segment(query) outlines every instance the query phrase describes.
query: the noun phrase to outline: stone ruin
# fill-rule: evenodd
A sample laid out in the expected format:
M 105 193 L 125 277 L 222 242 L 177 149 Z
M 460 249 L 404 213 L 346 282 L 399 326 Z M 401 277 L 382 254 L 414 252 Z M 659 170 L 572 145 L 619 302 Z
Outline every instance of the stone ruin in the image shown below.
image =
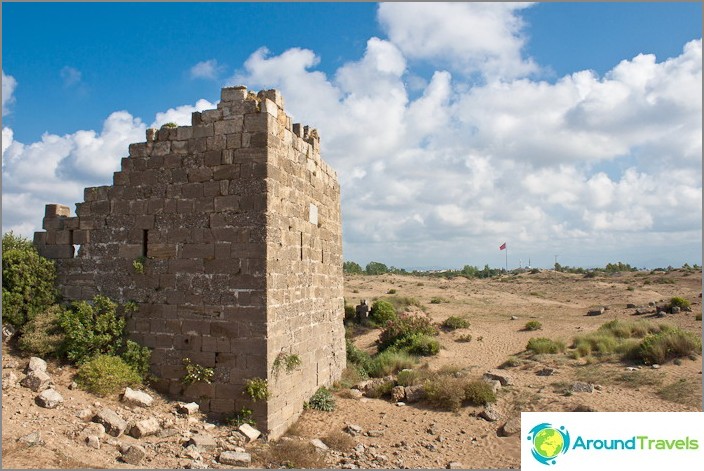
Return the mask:
M 134 301 L 139 309 L 126 317 L 129 338 L 152 349 L 151 372 L 159 378 L 154 388 L 187 401 L 194 401 L 214 416 L 225 416 L 246 407 L 253 410 L 258 427 L 276 439 L 298 418 L 306 401 L 320 388 L 338 379 L 346 365 L 344 324 L 340 190 L 335 171 L 320 158 L 317 130 L 294 123 L 284 111 L 283 97 L 276 89 L 252 93 L 244 87 L 223 88 L 217 109 L 192 113 L 192 126 L 168 126 L 146 130 L 146 142 L 131 144 L 112 185 L 86 188 L 83 202 L 77 204 L 75 218 L 64 205 L 47 204 L 42 231 L 35 233 L 34 242 L 41 255 L 56 261 L 59 288 L 65 300 L 88 300 L 99 293 L 122 303 Z M 184 358 L 215 371 L 212 383 L 182 384 Z M 243 392 L 246 379 L 268 379 L 269 400 L 255 402 Z

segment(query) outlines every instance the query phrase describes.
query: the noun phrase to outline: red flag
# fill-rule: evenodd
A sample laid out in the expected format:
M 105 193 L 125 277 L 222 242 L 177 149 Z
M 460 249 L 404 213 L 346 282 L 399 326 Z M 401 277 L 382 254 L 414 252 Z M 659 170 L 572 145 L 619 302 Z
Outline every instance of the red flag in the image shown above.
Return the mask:
M 501 250 L 507 249 L 506 248 L 506 242 L 505 242 L 498 248 Z

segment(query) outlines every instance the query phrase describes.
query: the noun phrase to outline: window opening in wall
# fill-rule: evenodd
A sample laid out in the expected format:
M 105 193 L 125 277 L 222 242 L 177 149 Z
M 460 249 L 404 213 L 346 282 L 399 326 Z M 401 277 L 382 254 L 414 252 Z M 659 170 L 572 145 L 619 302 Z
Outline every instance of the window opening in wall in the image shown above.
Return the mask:
M 141 254 L 144 258 L 148 256 L 148 229 L 147 231 L 146 229 L 142 231 L 142 247 Z

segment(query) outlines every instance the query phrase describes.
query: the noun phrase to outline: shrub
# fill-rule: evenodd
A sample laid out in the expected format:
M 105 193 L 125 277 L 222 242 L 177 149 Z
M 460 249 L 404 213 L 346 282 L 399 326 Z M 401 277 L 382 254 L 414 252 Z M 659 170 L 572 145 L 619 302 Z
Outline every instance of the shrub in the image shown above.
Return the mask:
M 234 427 L 238 427 L 244 424 L 255 426 L 256 424 L 255 420 L 252 418 L 253 410 L 242 407 L 239 411 L 236 411 L 229 416 L 224 419 L 226 424 Z
M 526 348 L 536 354 L 555 354 L 564 351 L 565 347 L 564 343 L 546 338 L 530 338 Z
M 140 375 L 142 379 L 146 379 L 149 372 L 150 361 L 151 355 L 151 351 L 148 347 L 144 347 L 130 340 L 127 340 L 125 350 L 121 356 L 126 363 L 131 367 Z
M 662 363 L 668 360 L 676 358 L 686 357 L 692 354 L 701 354 L 702 346 L 701 338 L 692 333 L 678 328 L 650 335 L 644 338 L 640 345 L 637 355 L 645 364 Z
M 339 380 L 337 383 L 337 387 L 342 388 L 350 388 L 362 381 L 369 378 L 367 371 L 362 369 L 357 366 L 353 364 L 349 364 L 343 371 Z
M 487 405 L 496 401 L 496 397 L 490 385 L 486 382 L 482 380 L 475 380 L 464 383 L 464 400 L 472 405 L 479 406 Z
M 655 324 L 644 320 L 632 321 L 626 321 L 615 319 L 600 326 L 598 332 L 609 334 L 621 339 L 630 338 L 642 338 L 649 334 L 659 332 L 671 328 L 665 324 Z
M 416 334 L 421 335 L 430 335 L 428 336 L 438 335 L 438 329 L 431 322 L 429 318 L 425 317 L 404 315 L 397 318 L 396 320 L 388 322 L 385 329 L 380 333 L 378 350 L 382 351 L 393 346 L 398 342 L 403 342 L 405 338 L 411 337 Z
M 332 394 L 328 389 L 324 387 L 320 387 L 316 392 L 309 400 L 307 404 L 307 407 L 312 409 L 329 412 L 335 410 L 335 400 Z
M 684 309 L 688 308 L 692 305 L 691 304 L 688 300 L 681 297 L 672 297 L 670 301 L 669 306 L 670 308 L 677 307 Z
M 282 368 L 288 373 L 289 373 L 298 368 L 299 368 L 302 362 L 299 355 L 295 354 L 286 354 L 282 352 L 277 355 L 277 356 L 273 363 L 272 367 L 274 376 L 277 376 L 279 372 Z
M 141 385 L 140 375 L 130 367 L 122 358 L 111 355 L 98 355 L 80 366 L 76 378 L 76 382 L 83 388 L 92 393 L 102 396 L 117 392 L 125 387 Z
M 57 293 L 54 285 L 56 274 L 54 263 L 40 256 L 31 242 L 23 237 L 16 236 L 10 231 L 2 236 L 2 320 L 19 328 L 39 314 L 46 311 L 56 300 Z
M 456 342 L 461 342 L 466 343 L 471 342 L 472 338 L 473 338 L 471 334 L 464 334 L 457 337 Z
M 404 337 L 395 343 L 393 348 L 407 352 L 412 355 L 431 356 L 438 354 L 440 349 L 440 344 L 437 339 L 428 335 L 415 333 L 408 337 Z
M 391 303 L 381 300 L 379 300 L 374 302 L 371 308 L 370 315 L 371 320 L 377 324 L 383 326 L 387 324 L 387 322 L 396 320 L 398 317 L 396 311 Z
M 382 298 L 380 300 L 390 303 L 395 309 L 397 314 L 401 314 L 405 311 L 411 306 L 422 308 L 422 305 L 418 299 L 412 297 L 404 296 L 391 296 Z
M 442 297 L 432 297 L 430 301 L 431 304 L 436 304 L 447 303 L 451 302 L 446 298 Z
M 98 354 L 116 355 L 122 348 L 124 344 L 123 338 L 124 334 L 125 320 L 116 314 L 117 304 L 104 296 L 98 295 L 93 298 L 92 304 L 85 301 L 75 302 L 70 309 L 61 312 L 59 322 L 65 334 L 64 350 L 69 360 L 80 363 L 85 361 Z
M 175 123 L 173 122 L 169 122 L 162 125 L 162 128 L 176 128 L 179 126 Z
M 468 320 L 462 317 L 456 316 L 450 316 L 442 322 L 442 327 L 448 330 L 454 330 L 463 328 L 467 328 L 471 325 Z
M 135 273 L 141 274 L 145 274 L 144 273 L 145 266 L 144 265 L 146 261 L 146 257 L 141 256 L 134 260 L 132 264 L 134 269 Z
M 360 373 L 363 372 L 363 374 L 368 374 L 372 361 L 371 356 L 366 352 L 356 347 L 350 339 L 346 339 L 346 353 L 347 361 L 359 369 Z
M 198 382 L 202 382 L 208 384 L 210 384 L 214 376 L 214 372 L 213 368 L 209 368 L 192 362 L 189 357 L 182 360 L 185 369 L 185 373 L 181 380 L 184 385 L 189 385 Z
M 436 377 L 426 380 L 424 384 L 424 389 L 426 393 L 428 401 L 433 405 L 444 410 L 456 411 L 460 408 L 464 399 L 464 386 L 465 380 L 462 378 L 456 378 L 449 376 Z
M 356 441 L 349 435 L 345 433 L 338 431 L 333 431 L 321 439 L 328 447 L 334 450 L 345 453 L 350 452 L 356 445 Z
M 322 469 L 326 468 L 326 463 L 323 454 L 319 453 L 315 447 L 310 443 L 306 441 L 290 440 L 274 442 L 258 456 L 259 460 L 263 462 L 264 467 L 276 469 L 278 468 L 297 469 Z
M 542 329 L 542 325 L 543 324 L 538 321 L 532 320 L 533 321 L 529 321 L 525 324 L 524 329 L 526 331 L 534 331 Z
M 267 400 L 270 396 L 270 392 L 268 389 L 268 380 L 256 377 L 249 379 L 245 380 L 244 392 L 255 402 L 259 400 Z
M 389 289 L 386 294 L 393 295 L 397 293 L 397 290 L 395 289 Z
M 24 325 L 21 330 L 22 334 L 18 341 L 18 345 L 19 349 L 25 352 L 35 354 L 43 358 L 50 356 L 58 357 L 61 353 L 61 348 L 65 339 L 64 331 L 60 327 L 59 320 L 62 308 L 55 304 L 42 313 L 38 314 L 31 320 Z
M 417 359 L 406 352 L 391 349 L 380 353 L 372 359 L 367 371 L 370 377 L 383 377 L 397 372 L 404 369 L 411 368 L 417 363 Z
M 398 372 L 396 382 L 401 386 L 410 386 L 418 384 L 422 378 L 422 376 L 419 371 L 411 369 L 406 369 Z

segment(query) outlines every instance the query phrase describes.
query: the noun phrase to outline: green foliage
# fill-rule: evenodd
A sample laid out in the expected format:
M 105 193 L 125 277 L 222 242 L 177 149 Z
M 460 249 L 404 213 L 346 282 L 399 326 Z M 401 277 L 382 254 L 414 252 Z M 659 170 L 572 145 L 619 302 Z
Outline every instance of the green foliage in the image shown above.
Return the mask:
M 367 370 L 369 376 L 380 378 L 397 372 L 404 369 L 411 368 L 416 364 L 417 360 L 416 358 L 405 351 L 399 351 L 392 349 L 381 352 L 381 353 L 372 358 Z
M 431 304 L 436 304 L 447 303 L 451 302 L 446 298 L 442 297 L 432 297 L 430 301 Z
M 422 307 L 422 306 L 419 300 L 415 298 L 406 296 L 389 296 L 379 299 L 383 301 L 390 303 L 395 309 L 397 314 L 400 314 L 407 310 L 411 306 Z
M 559 353 L 564 351 L 565 347 L 564 343 L 546 338 L 530 338 L 526 348 L 536 354 L 554 354 Z
M 400 351 L 404 351 L 412 355 L 431 356 L 438 354 L 440 349 L 440 342 L 435 338 L 426 334 L 415 333 L 408 336 L 402 337 L 394 343 L 393 348 Z
M 179 126 L 175 123 L 173 122 L 169 122 L 162 125 L 162 128 L 176 128 Z
M 458 342 L 463 343 L 467 343 L 471 342 L 472 338 L 473 338 L 471 334 L 465 334 L 458 336 L 455 341 Z
M 456 411 L 465 403 L 473 405 L 485 405 L 497 400 L 489 384 L 484 381 L 440 373 L 430 374 L 423 384 L 428 400 L 431 404 L 443 410 Z
M 298 354 L 286 354 L 282 352 L 277 355 L 277 356 L 273 363 L 273 371 L 274 375 L 278 375 L 279 371 L 283 368 L 288 374 L 301 366 L 302 362 Z
M 366 265 L 365 272 L 368 275 L 377 275 L 384 274 L 389 272 L 389 268 L 385 264 L 378 262 L 373 261 Z
M 396 320 L 398 316 L 395 309 L 391 303 L 381 300 L 379 300 L 374 302 L 371 308 L 370 313 L 370 317 L 372 321 L 379 325 L 384 326 L 390 321 Z
M 368 374 L 371 366 L 372 360 L 371 356 L 366 352 L 356 347 L 350 339 L 346 339 L 346 355 L 348 364 L 351 364 L 358 368 L 364 374 Z
M 442 327 L 448 330 L 454 330 L 464 328 L 468 328 L 470 325 L 469 321 L 466 318 L 457 316 L 450 316 L 442 322 Z
M 268 389 L 268 380 L 256 377 L 249 379 L 245 380 L 245 384 L 244 391 L 254 402 L 261 400 L 267 400 L 270 396 L 270 392 Z
M 135 273 L 142 274 L 144 273 L 146 258 L 147 257 L 140 256 L 133 261 L 132 265 L 135 272 Z
M 335 400 L 332 394 L 328 389 L 324 387 L 320 387 L 312 397 L 308 400 L 306 407 L 312 409 L 329 412 L 333 411 L 335 408 Z
M 397 293 L 397 290 L 395 289 L 389 289 L 386 294 L 393 295 Z
M 346 261 L 344 262 L 343 263 L 343 273 L 348 274 L 363 274 L 363 270 L 361 266 L 357 263 L 352 261 Z
M 417 370 L 409 369 L 398 371 L 397 377 L 397 381 L 398 385 L 403 386 L 410 386 L 418 384 L 421 377 L 421 374 Z
M 702 351 L 702 341 L 700 337 L 690 332 L 677 328 L 650 335 L 644 338 L 640 345 L 637 355 L 645 364 L 663 363 L 672 359 L 684 357 L 694 354 L 700 355 Z
M 182 360 L 185 370 L 185 375 L 181 378 L 181 382 L 186 385 L 188 385 L 199 382 L 210 384 L 214 376 L 214 372 L 213 368 L 205 367 L 201 365 L 193 363 L 189 358 L 185 358 Z
M 43 312 L 37 315 L 23 326 L 21 330 L 22 334 L 18 341 L 18 345 L 19 349 L 27 353 L 31 353 L 43 358 L 51 356 L 56 357 L 60 356 L 65 337 L 64 332 L 61 328 L 59 321 L 62 309 L 59 305 L 53 305 Z
M 145 380 L 149 372 L 149 368 L 151 356 L 151 351 L 148 347 L 142 346 L 130 340 L 127 340 L 125 349 L 121 356 L 123 360 L 139 374 Z
M 224 420 L 227 425 L 235 427 L 238 427 L 244 424 L 255 426 L 256 422 L 252 416 L 254 412 L 250 409 L 242 407 L 239 411 L 236 411 L 231 415 L 225 418 Z
M 30 241 L 20 236 L 15 236 L 11 231 L 4 234 L 2 240 L 2 314 L 3 322 L 11 323 L 14 327 L 19 328 L 39 314 L 47 310 L 56 300 L 57 293 L 54 285 L 56 274 L 54 263 L 40 256 L 36 249 Z
M 98 355 L 80 366 L 76 378 L 77 384 L 89 392 L 102 396 L 117 392 L 127 386 L 135 386 L 141 384 L 140 375 L 119 357 L 111 355 Z
M 609 263 L 605 266 L 604 271 L 608 273 L 624 272 L 637 271 L 637 268 L 633 267 L 628 264 L 625 264 L 621 262 L 615 263 Z
M 543 324 L 538 321 L 534 320 L 527 322 L 524 327 L 524 330 L 529 331 L 534 331 L 542 329 L 542 325 Z
M 116 355 L 122 348 L 124 344 L 124 334 L 125 320 L 116 314 L 117 304 L 104 296 L 96 295 L 91 303 L 84 301 L 74 302 L 71 308 L 61 312 L 58 322 L 65 333 L 65 340 L 63 348 L 69 360 L 79 363 L 83 362 L 98 354 Z
M 680 297 L 672 297 L 669 304 L 670 308 L 677 307 L 684 309 L 688 308 L 692 305 L 691 304 L 687 299 Z
M 379 351 L 385 350 L 398 344 L 400 347 L 406 340 L 404 339 L 417 335 L 435 336 L 439 333 L 437 327 L 432 324 L 429 318 L 422 316 L 415 316 L 403 315 L 394 320 L 388 322 L 385 329 L 381 333 L 379 339 Z
M 490 385 L 486 381 L 478 380 L 472 380 L 474 381 L 469 381 L 464 384 L 464 400 L 474 406 L 482 406 L 496 401 L 496 397 Z

